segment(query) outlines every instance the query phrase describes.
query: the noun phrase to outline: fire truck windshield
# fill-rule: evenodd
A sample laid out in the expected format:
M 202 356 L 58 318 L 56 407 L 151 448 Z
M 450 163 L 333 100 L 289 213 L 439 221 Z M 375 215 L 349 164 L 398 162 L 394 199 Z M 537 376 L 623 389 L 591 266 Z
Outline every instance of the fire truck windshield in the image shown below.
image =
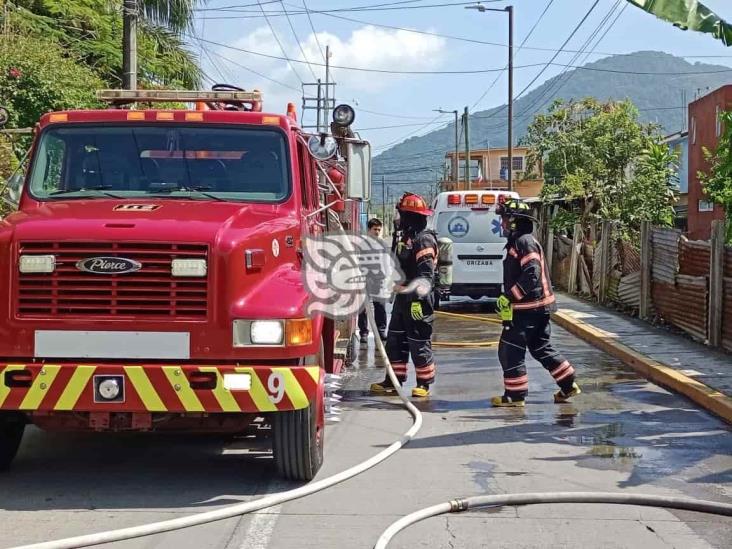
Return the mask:
M 31 168 L 29 181 L 31 195 L 40 200 L 58 200 L 98 198 L 138 198 L 142 196 L 183 199 L 210 199 L 232 201 L 280 202 L 290 194 L 291 182 L 286 139 L 279 130 L 273 128 L 229 127 L 128 125 L 110 126 L 85 125 L 52 127 L 43 132 Z

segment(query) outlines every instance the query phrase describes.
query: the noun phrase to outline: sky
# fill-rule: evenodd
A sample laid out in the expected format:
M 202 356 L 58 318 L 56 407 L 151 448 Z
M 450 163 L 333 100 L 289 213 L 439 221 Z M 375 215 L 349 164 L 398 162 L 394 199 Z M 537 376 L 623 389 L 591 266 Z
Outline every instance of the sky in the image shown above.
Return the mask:
M 196 11 L 195 31 L 187 38 L 193 51 L 198 54 L 209 81 L 224 82 L 264 92 L 264 111 L 285 113 L 287 102 L 294 102 L 304 125 L 315 121 L 312 112 L 302 113 L 302 84 L 325 80 L 324 51 L 328 45 L 337 102 L 351 104 L 356 111 L 355 129 L 373 144 L 375 155 L 410 136 L 427 133 L 455 119 L 453 114 L 438 114 L 434 109 L 481 111 L 507 102 L 507 71 L 508 18 L 505 12 L 482 12 L 464 8 L 469 2 L 456 0 L 217 0 L 207 0 Z M 561 66 L 546 64 L 555 57 L 553 64 L 581 64 L 612 55 L 644 50 L 664 51 L 694 61 L 732 66 L 732 49 L 708 34 L 682 31 L 623 0 L 483 0 L 483 6 L 500 9 L 514 5 L 514 98 L 530 83 L 527 92 L 563 70 Z M 704 4 L 727 21 L 732 21 L 732 3 L 727 0 L 704 0 Z M 411 72 L 478 71 L 493 71 L 467 74 L 403 74 Z M 390 72 L 353 71 L 358 68 Z

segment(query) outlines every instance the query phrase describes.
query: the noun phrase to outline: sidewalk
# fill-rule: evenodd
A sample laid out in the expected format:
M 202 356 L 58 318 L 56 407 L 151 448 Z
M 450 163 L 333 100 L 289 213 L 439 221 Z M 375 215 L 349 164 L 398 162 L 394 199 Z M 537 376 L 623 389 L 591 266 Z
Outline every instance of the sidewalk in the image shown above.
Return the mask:
M 559 312 L 554 315 L 555 322 L 575 335 L 618 358 L 652 381 L 684 395 L 709 411 L 732 423 L 732 357 L 709 347 L 655 327 L 647 323 L 571 297 L 564 294 L 557 294 Z

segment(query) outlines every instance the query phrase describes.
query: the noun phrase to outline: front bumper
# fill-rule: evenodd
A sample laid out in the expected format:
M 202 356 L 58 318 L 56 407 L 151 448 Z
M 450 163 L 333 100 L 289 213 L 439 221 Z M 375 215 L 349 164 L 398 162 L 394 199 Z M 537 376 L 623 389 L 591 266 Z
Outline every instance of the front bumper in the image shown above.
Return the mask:
M 56 363 L 32 364 L 0 362 L 0 411 L 50 412 L 118 412 L 149 413 L 158 412 L 181 413 L 262 413 L 302 409 L 314 402 L 324 381 L 324 372 L 318 366 L 276 366 L 194 365 L 124 365 L 118 364 Z M 122 388 L 122 398 L 113 402 L 102 401 L 97 390 L 98 381 L 110 377 L 120 380 Z M 246 374 L 250 376 L 250 387 L 245 390 L 230 390 L 225 388 L 223 380 L 225 374 Z

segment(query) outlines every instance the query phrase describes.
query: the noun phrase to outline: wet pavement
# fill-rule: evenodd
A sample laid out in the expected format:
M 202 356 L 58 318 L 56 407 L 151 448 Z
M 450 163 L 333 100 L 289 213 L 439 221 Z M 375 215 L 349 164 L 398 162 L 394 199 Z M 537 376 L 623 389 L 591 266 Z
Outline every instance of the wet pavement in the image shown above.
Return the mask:
M 483 494 L 540 491 L 622 491 L 693 497 L 732 502 L 732 433 L 728 427 L 682 398 L 640 379 L 631 369 L 556 327 L 555 343 L 576 366 L 583 393 L 575 402 L 559 405 L 552 403 L 553 381 L 536 362 L 529 360 L 530 394 L 526 409 L 490 409 L 487 398 L 503 390 L 495 348 L 437 349 L 438 377 L 432 397 L 416 404 L 424 414 L 424 426 L 413 442 L 380 466 L 327 491 L 256 514 L 183 531 L 117 544 L 109 547 L 189 548 L 369 548 L 391 522 L 417 509 L 459 497 Z M 0 478 L 0 525 L 0 547 L 164 519 L 250 499 L 295 486 L 276 481 L 268 453 L 252 451 L 249 441 L 225 444 L 216 438 L 192 441 L 184 437 L 58 435 L 32 430 L 25 440 L 15 467 Z M 485 510 L 431 519 L 400 534 L 390 548 L 502 547 L 730 547 L 732 520 L 714 516 L 636 507 L 597 505 L 549 505 Z M 345 378 L 341 423 L 328 426 L 322 478 L 363 461 L 398 439 L 412 422 L 394 398 L 372 397 L 365 389 L 383 376 L 371 340 Z M 482 341 L 498 339 L 499 325 L 440 315 L 436 322 L 437 341 Z M 490 303 L 468 301 L 448 304 L 448 312 L 489 315 Z

